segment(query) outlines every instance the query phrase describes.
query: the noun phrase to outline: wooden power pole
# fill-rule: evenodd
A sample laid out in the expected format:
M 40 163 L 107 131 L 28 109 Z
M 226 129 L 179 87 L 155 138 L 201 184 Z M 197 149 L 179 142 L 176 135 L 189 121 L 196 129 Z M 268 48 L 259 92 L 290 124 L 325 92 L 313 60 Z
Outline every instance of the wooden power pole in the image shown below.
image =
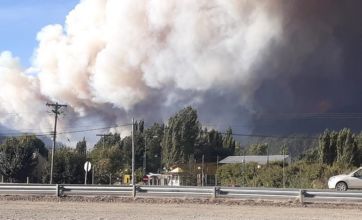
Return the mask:
M 108 137 L 112 136 L 112 134 L 96 134 L 96 136 L 100 136 L 102 139 L 103 151 L 105 148 L 105 138 Z
M 132 134 L 131 132 L 132 138 L 132 189 L 133 187 L 132 194 L 134 199 L 136 195 L 136 189 L 135 182 L 136 184 L 135 177 L 136 179 L 135 174 L 135 151 L 134 130 L 134 118 L 132 118 Z
M 53 180 L 53 173 L 54 159 L 54 155 L 56 143 L 57 125 L 58 115 L 61 114 L 60 109 L 63 107 L 67 107 L 67 105 L 58 104 L 57 101 L 55 104 L 47 103 L 46 106 L 51 107 L 53 112 L 55 116 L 54 128 L 53 137 L 53 145 L 51 159 L 51 165 L 50 180 L 50 184 L 52 184 Z

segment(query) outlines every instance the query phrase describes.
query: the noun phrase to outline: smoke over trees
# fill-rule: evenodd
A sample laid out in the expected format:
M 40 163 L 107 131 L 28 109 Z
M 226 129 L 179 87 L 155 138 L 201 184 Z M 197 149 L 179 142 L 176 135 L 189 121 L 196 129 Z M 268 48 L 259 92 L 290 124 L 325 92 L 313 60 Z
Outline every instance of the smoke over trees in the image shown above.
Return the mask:
M 224 132 L 203 127 L 199 121 L 197 111 L 190 107 L 186 107 L 169 118 L 168 123 L 164 124 L 156 123 L 149 127 L 144 127 L 144 121 L 139 121 L 135 126 L 135 163 L 138 179 L 145 173 L 167 171 L 176 166 L 190 166 L 201 162 L 212 163 L 231 155 L 240 155 L 242 151 L 247 154 L 254 155 L 278 154 L 281 150 L 290 155 L 295 147 L 294 143 L 299 143 L 302 148 L 308 148 L 302 155 L 293 155 L 293 159 L 298 161 L 286 167 L 287 176 L 286 185 L 292 187 L 322 187 L 327 176 L 344 171 L 360 164 L 362 156 L 362 135 L 354 133 L 348 129 L 343 129 L 339 131 L 326 131 L 320 135 L 317 142 L 303 142 L 307 138 L 315 139 L 315 136 L 295 136 L 294 142 L 286 142 L 284 138 L 261 138 L 252 144 L 239 143 L 234 137 L 233 131 L 229 128 Z M 61 146 L 57 148 L 54 161 L 54 182 L 59 183 L 83 183 L 84 179 L 83 164 L 89 159 L 92 163 L 95 183 L 107 184 L 121 181 L 122 176 L 130 173 L 131 161 L 131 136 L 121 138 L 119 132 L 102 136 L 92 149 L 87 153 L 87 143 L 85 139 L 78 142 L 76 148 Z M 17 138 L 7 138 L 0 146 L 0 173 L 8 181 L 24 182 L 26 177 L 30 177 L 31 181 L 47 183 L 49 179 L 49 169 L 50 159 L 47 160 L 47 151 L 42 141 L 34 136 L 24 136 Z M 282 163 L 272 163 L 259 171 L 256 164 L 251 163 L 243 166 L 237 164 L 221 166 L 218 172 L 221 183 L 227 185 L 238 185 L 276 187 L 282 187 Z
M 115 122 L 131 121 L 132 117 L 143 118 L 147 121 L 165 121 L 172 113 L 191 104 L 202 114 L 201 121 L 213 124 L 215 128 L 224 129 L 230 126 L 242 132 L 269 133 L 296 133 L 319 132 L 328 127 L 360 129 L 360 115 L 341 120 L 334 115 L 324 118 L 312 118 L 304 113 L 350 113 L 362 111 L 362 106 L 355 101 L 361 93 L 360 81 L 362 68 L 360 52 L 362 48 L 360 38 L 362 34 L 360 14 L 361 1 L 342 2 L 337 0 L 305 2 L 299 1 L 221 1 L 217 0 L 199 1 L 147 1 L 83 0 L 67 16 L 63 25 L 55 24 L 44 27 L 36 37 L 38 41 L 31 67 L 24 69 L 17 58 L 9 52 L 0 52 L 0 123 L 10 129 L 23 130 L 36 127 L 39 132 L 49 132 L 53 121 L 43 115 L 46 111 L 44 104 L 48 101 L 57 101 L 68 104 L 69 110 L 59 125 L 61 130 L 83 124 L 97 124 L 108 125 Z M 66 135 L 59 138 L 65 139 Z

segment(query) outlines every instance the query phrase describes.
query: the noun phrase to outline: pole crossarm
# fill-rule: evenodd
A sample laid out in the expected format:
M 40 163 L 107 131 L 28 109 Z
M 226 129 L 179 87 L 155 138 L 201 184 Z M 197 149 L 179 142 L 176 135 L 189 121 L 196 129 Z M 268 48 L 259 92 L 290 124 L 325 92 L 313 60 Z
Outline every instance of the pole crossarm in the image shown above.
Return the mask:
M 102 140 L 103 147 L 103 151 L 105 147 L 105 138 L 108 137 L 112 136 L 112 134 L 96 134 L 96 136 L 98 136 L 104 139 L 102 139 L 103 141 Z
M 105 137 L 112 136 L 112 134 L 96 134 L 96 136 Z

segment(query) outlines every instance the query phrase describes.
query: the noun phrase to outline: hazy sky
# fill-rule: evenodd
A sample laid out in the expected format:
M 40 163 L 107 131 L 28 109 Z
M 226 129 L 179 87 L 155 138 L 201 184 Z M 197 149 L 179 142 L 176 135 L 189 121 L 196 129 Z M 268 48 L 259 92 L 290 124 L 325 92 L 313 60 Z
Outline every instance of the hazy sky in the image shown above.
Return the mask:
M 34 127 L 44 132 L 49 131 L 53 123 L 52 117 L 47 117 L 45 103 L 57 101 L 68 105 L 67 114 L 60 122 L 60 131 L 86 124 L 108 126 L 116 122 L 120 124 L 130 121 L 132 117 L 151 123 L 155 121 L 164 121 L 183 107 L 190 105 L 197 109 L 203 123 L 222 130 L 230 126 L 237 132 L 272 134 L 309 133 L 320 132 L 327 128 L 337 129 L 347 127 L 360 131 L 362 122 L 361 86 L 362 78 L 362 37 L 361 0 L 342 1 L 338 0 L 288 1 L 280 0 L 266 1 L 248 0 L 244 1 L 232 0 L 83 0 L 78 4 L 76 0 L 20 1 L 0 0 L 0 126 L 21 131 Z M 33 64 L 29 61 L 35 47 L 37 51 Z M 22 71 L 28 67 L 32 67 L 30 71 Z M 22 58 L 19 63 L 16 57 Z
M 65 17 L 68 13 L 80 0 L 53 0 L 49 1 L 39 0 L 0 0 L 0 51 L 8 50 L 12 52 L 15 56 L 20 57 L 22 65 L 27 68 L 30 64 L 30 60 L 34 49 L 37 46 L 36 35 L 41 29 L 43 27 L 49 24 L 63 24 L 65 20 Z

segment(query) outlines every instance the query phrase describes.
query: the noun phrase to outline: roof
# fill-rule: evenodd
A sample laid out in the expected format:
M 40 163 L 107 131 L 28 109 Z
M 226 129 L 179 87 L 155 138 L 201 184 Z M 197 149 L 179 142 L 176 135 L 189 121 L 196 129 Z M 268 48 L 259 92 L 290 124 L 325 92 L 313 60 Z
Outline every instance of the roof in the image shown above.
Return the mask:
M 180 173 L 184 171 L 179 167 L 177 167 L 175 168 L 174 169 L 169 172 L 171 173 Z
M 250 156 L 229 156 L 220 161 L 219 162 L 219 163 L 228 164 L 247 163 L 254 162 L 260 164 L 267 164 L 267 162 L 283 161 L 283 156 L 286 162 L 289 162 L 289 155 L 252 155 Z

